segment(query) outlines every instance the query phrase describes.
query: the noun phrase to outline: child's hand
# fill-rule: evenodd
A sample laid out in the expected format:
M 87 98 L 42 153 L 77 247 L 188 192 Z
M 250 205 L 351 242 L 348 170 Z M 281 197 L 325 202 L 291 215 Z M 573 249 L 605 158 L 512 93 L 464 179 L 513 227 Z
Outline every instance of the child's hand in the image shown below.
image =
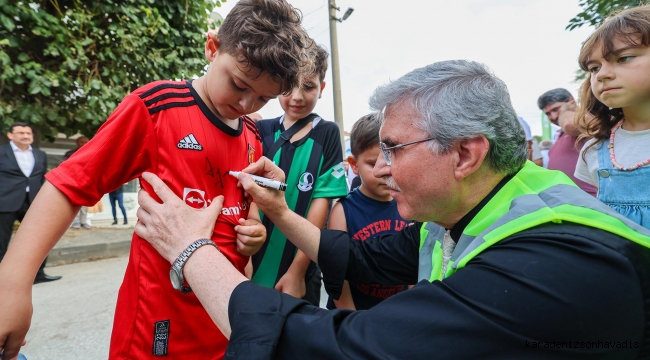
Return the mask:
M 275 289 L 279 291 L 300 299 L 304 297 L 306 293 L 306 287 L 304 278 L 304 274 L 301 276 L 294 275 L 294 273 L 288 270 L 281 278 L 276 285 Z
M 243 255 L 250 256 L 258 252 L 266 238 L 266 230 L 264 226 L 260 221 L 253 219 L 242 219 L 239 220 L 240 225 L 234 226 L 237 233 L 237 250 Z

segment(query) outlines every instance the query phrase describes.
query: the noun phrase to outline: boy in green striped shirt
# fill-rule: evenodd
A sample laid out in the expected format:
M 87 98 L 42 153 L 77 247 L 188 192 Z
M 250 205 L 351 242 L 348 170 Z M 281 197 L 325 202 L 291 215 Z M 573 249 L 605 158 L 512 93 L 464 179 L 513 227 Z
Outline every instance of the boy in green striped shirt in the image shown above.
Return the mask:
M 325 85 L 324 79 L 327 69 L 328 52 L 319 46 L 315 46 L 311 53 L 315 69 L 314 73 L 303 78 L 300 87 L 296 88 L 289 94 L 280 96 L 279 100 L 285 114 L 277 118 L 258 121 L 257 125 L 262 139 L 264 154 L 285 171 L 287 187 L 285 196 L 291 210 L 303 216 L 320 228 L 324 228 L 329 210 L 329 199 L 347 196 L 347 188 L 339 130 L 336 124 L 325 120 L 312 112 L 321 96 Z M 262 217 L 267 233 L 267 239 L 260 251 L 252 257 L 253 272 L 252 281 L 266 287 L 273 287 L 280 291 L 298 298 L 303 298 L 318 307 L 320 299 L 321 276 L 319 268 L 280 232 L 268 218 Z M 280 136 L 286 130 L 286 134 L 295 133 L 284 143 Z M 274 146 L 277 141 L 281 142 Z

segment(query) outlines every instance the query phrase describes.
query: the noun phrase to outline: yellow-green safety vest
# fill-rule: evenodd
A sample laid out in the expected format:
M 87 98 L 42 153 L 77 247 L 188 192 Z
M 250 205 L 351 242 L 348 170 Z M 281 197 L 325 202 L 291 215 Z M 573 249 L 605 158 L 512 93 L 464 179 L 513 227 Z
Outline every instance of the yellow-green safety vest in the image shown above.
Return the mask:
M 503 239 L 520 232 L 550 222 L 559 223 L 566 221 L 596 228 L 618 235 L 650 249 L 650 231 L 616 212 L 609 207 L 578 188 L 563 172 L 544 169 L 528 161 L 522 169 L 496 193 L 468 224 L 460 237 L 448 263 L 444 274 L 442 274 L 443 257 L 442 252 L 442 244 L 446 230 L 434 224 L 424 223 L 421 228 L 420 237 L 418 280 L 434 281 L 449 277 L 465 266 L 473 258 L 489 247 Z

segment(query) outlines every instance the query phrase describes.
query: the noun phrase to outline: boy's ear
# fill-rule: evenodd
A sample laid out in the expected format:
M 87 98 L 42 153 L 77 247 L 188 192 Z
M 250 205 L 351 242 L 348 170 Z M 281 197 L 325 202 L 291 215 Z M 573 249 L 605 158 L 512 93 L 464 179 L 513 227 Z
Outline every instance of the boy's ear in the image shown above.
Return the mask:
M 213 61 L 217 54 L 220 46 L 219 41 L 217 38 L 216 34 L 212 32 L 207 33 L 207 38 L 205 48 L 205 55 L 207 60 L 211 62 Z
M 324 81 L 322 81 L 320 87 L 320 92 L 318 98 L 320 99 L 322 96 L 323 91 L 326 85 L 326 82 Z
M 359 174 L 358 166 L 356 159 L 353 157 L 355 156 L 349 156 L 347 160 L 349 164 L 352 169 L 354 174 L 357 175 Z

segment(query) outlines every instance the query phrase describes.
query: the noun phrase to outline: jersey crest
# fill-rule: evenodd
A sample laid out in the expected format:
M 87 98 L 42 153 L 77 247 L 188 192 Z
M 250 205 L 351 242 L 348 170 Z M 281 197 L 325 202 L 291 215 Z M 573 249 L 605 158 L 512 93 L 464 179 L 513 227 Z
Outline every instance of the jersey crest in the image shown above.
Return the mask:
M 255 151 L 254 147 L 250 144 L 248 144 L 248 151 L 247 149 L 248 156 L 248 160 L 249 164 L 251 164 L 255 162 Z
M 309 172 L 304 172 L 300 177 L 297 186 L 299 190 L 305 192 L 311 190 L 313 186 L 314 182 L 314 176 Z

